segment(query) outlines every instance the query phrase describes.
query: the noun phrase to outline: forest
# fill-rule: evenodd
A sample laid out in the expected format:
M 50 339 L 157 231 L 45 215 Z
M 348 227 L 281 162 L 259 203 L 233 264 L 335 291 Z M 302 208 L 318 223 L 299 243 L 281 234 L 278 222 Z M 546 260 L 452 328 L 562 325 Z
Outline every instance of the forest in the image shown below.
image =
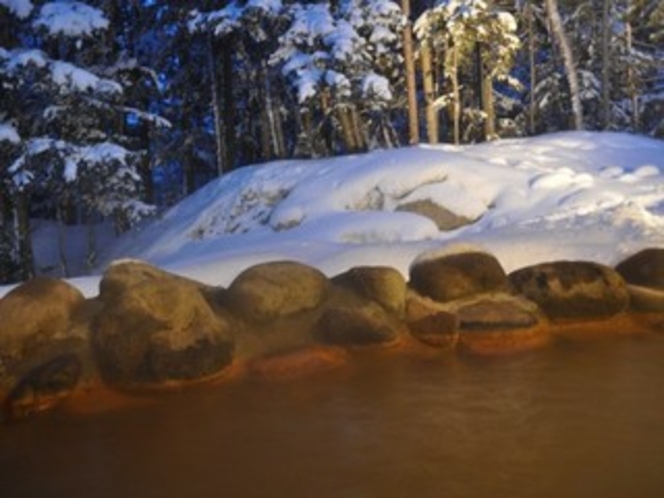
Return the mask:
M 111 222 L 119 235 L 163 210 L 211 180 L 246 165 L 287 158 L 315 158 L 425 143 L 465 144 L 574 129 L 624 131 L 664 139 L 664 3 L 659 0 L 411 0 L 326 0 L 302 2 L 287 0 L 187 1 L 131 0 L 54 1 L 0 0 L 0 284 L 23 280 L 35 275 L 31 219 L 54 219 L 60 228 L 57 244 L 63 246 L 67 225 L 88 226 L 88 265 L 93 269 L 98 251 L 94 227 Z M 65 258 L 59 274 L 69 276 Z

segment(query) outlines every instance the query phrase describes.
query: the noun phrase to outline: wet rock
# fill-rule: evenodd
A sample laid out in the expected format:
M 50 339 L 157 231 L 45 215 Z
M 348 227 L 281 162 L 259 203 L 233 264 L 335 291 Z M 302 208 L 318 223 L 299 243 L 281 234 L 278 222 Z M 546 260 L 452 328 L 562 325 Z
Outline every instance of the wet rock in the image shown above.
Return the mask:
M 398 316 L 403 316 L 405 308 L 406 284 L 404 277 L 394 268 L 382 266 L 371 267 L 367 266 L 353 268 L 344 273 L 337 276 L 332 279 L 333 284 L 348 288 L 362 296 L 382 306 L 385 310 Z
M 503 294 L 476 300 L 460 306 L 457 311 L 459 319 L 459 347 L 464 351 L 481 354 L 500 354 L 537 348 L 549 342 L 550 337 L 541 312 L 535 304 L 523 298 Z
M 626 310 L 629 304 L 629 294 L 626 283 L 616 271 L 604 265 L 590 262 L 560 261 L 536 265 L 518 270 L 509 275 L 509 279 L 517 292 L 537 304 L 552 321 L 569 320 L 593 320 L 611 317 Z
M 30 384 L 29 378 L 34 377 L 34 373 L 63 355 L 78 357 L 86 354 L 88 350 L 88 338 L 76 325 L 76 317 L 85 302 L 83 295 L 75 288 L 64 281 L 40 277 L 29 281 L 15 288 L 0 300 L 0 404 L 18 402 L 22 391 L 17 391 L 17 386 Z M 39 411 L 38 407 L 28 408 L 29 403 L 25 402 L 25 412 Z M 12 401 L 7 399 L 11 392 L 14 392 Z
M 660 290 L 652 288 L 633 285 L 629 285 L 627 286 L 630 298 L 630 310 L 639 313 L 659 313 L 664 314 L 664 290 Z
M 386 343 L 396 339 L 402 329 L 400 322 L 392 317 L 382 308 L 374 303 L 359 303 L 354 306 L 330 306 L 324 311 L 317 324 L 314 331 L 314 336 L 319 342 L 330 345 L 351 346 L 359 346 Z
M 475 221 L 463 216 L 456 214 L 448 209 L 436 203 L 430 199 L 423 199 L 399 205 L 396 210 L 414 213 L 431 219 L 437 226 L 440 231 L 450 231 L 472 223 Z
M 252 267 L 243 272 L 234 280 L 225 294 L 224 299 L 229 309 L 249 322 L 265 322 L 281 317 L 312 309 L 320 305 L 324 298 L 329 283 L 326 277 L 318 270 L 300 263 L 287 261 L 260 264 Z
M 47 410 L 55 406 L 62 400 L 71 394 L 79 382 L 82 371 L 82 363 L 77 355 L 69 353 L 58 356 L 42 364 L 25 374 L 4 401 L 3 416 L 5 420 L 19 420 L 35 413 Z
M 171 381 L 190 381 L 216 374 L 230 364 L 233 358 L 234 340 L 231 323 L 223 317 L 213 313 L 201 293 L 188 284 L 172 278 L 146 279 L 107 303 L 95 321 L 92 338 L 95 352 L 103 378 L 113 384 L 130 386 L 153 385 Z
M 639 252 L 621 262 L 616 266 L 616 270 L 624 279 L 627 283 L 638 286 L 647 287 L 664 291 L 664 248 L 649 248 Z
M 433 300 L 423 297 L 411 290 L 408 294 L 406 308 L 406 322 L 412 335 L 422 342 L 430 346 L 442 349 L 453 349 L 458 341 L 459 323 L 457 315 Z
M 446 302 L 482 293 L 505 290 L 508 284 L 505 272 L 496 258 L 488 253 L 477 251 L 470 251 L 423 258 L 415 261 L 410 270 L 410 286 L 422 295 L 440 302 Z

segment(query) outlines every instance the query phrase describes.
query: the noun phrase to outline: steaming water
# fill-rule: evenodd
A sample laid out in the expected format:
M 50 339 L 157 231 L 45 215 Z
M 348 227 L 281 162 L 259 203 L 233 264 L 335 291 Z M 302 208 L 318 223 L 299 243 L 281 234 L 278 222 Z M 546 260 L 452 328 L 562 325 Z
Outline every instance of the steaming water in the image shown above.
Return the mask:
M 664 336 L 568 344 L 516 357 L 482 360 L 453 356 L 430 359 L 378 355 L 358 357 L 347 367 L 300 380 L 267 383 L 251 381 L 170 395 L 155 405 L 83 417 L 57 413 L 0 428 L 0 496 L 9 498 L 26 497 L 179 497 L 417 497 L 655 498 L 664 496 Z

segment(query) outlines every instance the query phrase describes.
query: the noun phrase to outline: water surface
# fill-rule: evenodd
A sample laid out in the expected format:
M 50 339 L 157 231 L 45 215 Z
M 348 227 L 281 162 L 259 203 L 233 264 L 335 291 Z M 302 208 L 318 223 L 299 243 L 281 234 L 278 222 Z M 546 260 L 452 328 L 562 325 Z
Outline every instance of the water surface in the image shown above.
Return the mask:
M 250 381 L 169 395 L 155 405 L 83 417 L 62 413 L 49 414 L 26 422 L 0 427 L 0 487 L 2 497 L 174 497 L 412 497 L 655 498 L 664 496 L 664 337 L 656 336 L 567 344 L 514 357 L 483 360 L 454 355 L 428 359 L 379 355 L 355 358 L 348 367 L 303 379 L 279 382 Z

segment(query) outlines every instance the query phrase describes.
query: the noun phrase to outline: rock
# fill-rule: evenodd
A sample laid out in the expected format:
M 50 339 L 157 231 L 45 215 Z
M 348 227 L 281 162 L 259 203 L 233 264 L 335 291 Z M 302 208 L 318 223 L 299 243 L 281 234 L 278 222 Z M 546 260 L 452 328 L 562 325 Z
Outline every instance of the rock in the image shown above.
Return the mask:
M 535 304 L 522 298 L 503 294 L 476 300 L 460 306 L 457 311 L 459 319 L 459 347 L 465 351 L 478 354 L 497 354 L 508 353 L 536 348 L 548 343 L 550 338 L 541 313 Z
M 201 294 L 189 284 L 174 278 L 145 279 L 106 304 L 94 323 L 93 344 L 102 375 L 109 383 L 126 386 L 152 386 L 171 381 L 192 381 L 216 374 L 230 364 L 233 356 L 234 340 L 229 320 L 214 314 Z
M 423 295 L 442 303 L 482 293 L 505 290 L 508 284 L 505 272 L 496 258 L 488 253 L 477 251 L 471 251 L 417 259 L 410 269 L 410 286 Z
M 464 216 L 458 215 L 429 199 L 423 199 L 402 204 L 397 207 L 397 211 L 404 211 L 414 213 L 431 219 L 437 226 L 440 231 L 450 231 L 472 223 L 475 221 Z
M 24 375 L 8 396 L 3 404 L 3 417 L 7 420 L 18 420 L 38 412 L 44 411 L 54 407 L 74 390 L 80 379 L 83 367 L 78 355 L 69 353 L 58 356 L 40 365 Z
M 353 346 L 359 346 L 386 343 L 395 339 L 402 330 L 399 321 L 389 316 L 384 309 L 374 303 L 368 302 L 366 303 L 359 303 L 355 306 L 331 306 L 324 311 L 317 324 L 314 331 L 314 336 L 319 342 L 330 345 Z
M 228 307 L 235 313 L 248 321 L 263 322 L 315 308 L 323 301 L 329 283 L 326 277 L 318 270 L 300 263 L 287 261 L 258 264 L 244 271 L 233 281 L 224 297 Z
M 99 296 L 102 301 L 109 301 L 129 290 L 135 286 L 149 280 L 175 279 L 182 283 L 197 289 L 203 289 L 207 287 L 203 284 L 168 272 L 142 261 L 136 260 L 120 260 L 110 265 L 106 270 L 100 282 L 100 291 Z
M 457 315 L 451 312 L 440 304 L 432 300 L 422 296 L 411 290 L 407 295 L 406 314 L 406 322 L 412 335 L 422 342 L 430 346 L 443 349 L 453 349 L 458 341 L 458 328 L 459 324 Z
M 643 250 L 619 263 L 616 267 L 616 271 L 622 276 L 627 283 L 643 287 L 648 287 L 664 291 L 664 248 L 651 248 Z
M 348 288 L 362 296 L 380 305 L 387 311 L 401 317 L 404 313 L 405 308 L 406 284 L 405 280 L 399 271 L 391 267 L 379 266 L 374 267 L 365 266 L 353 268 L 344 273 L 337 276 L 332 279 L 333 284 Z
M 635 285 L 629 285 L 627 286 L 630 297 L 630 310 L 639 313 L 659 313 L 664 314 L 664 290 L 659 290 L 648 287 L 644 287 Z
M 616 271 L 606 266 L 590 262 L 580 262 L 561 261 L 530 266 L 516 271 L 509 275 L 509 279 L 517 292 L 537 304 L 552 321 L 571 320 L 593 320 L 611 317 L 626 310 L 629 304 L 629 294 L 626 283 Z
M 19 387 L 37 384 L 37 392 L 42 392 L 40 381 L 48 377 L 48 365 L 63 356 L 76 358 L 76 362 L 81 362 L 79 357 L 86 354 L 88 346 L 87 337 L 80 332 L 75 325 L 77 315 L 85 302 L 83 295 L 75 288 L 66 282 L 50 278 L 39 277 L 31 280 L 15 288 L 0 300 L 0 402 L 10 411 L 14 411 L 12 407 L 21 405 L 20 412 L 27 414 L 42 410 L 40 396 L 30 394 L 29 389 Z M 77 376 L 72 385 L 67 385 L 59 392 L 60 384 L 52 384 L 49 393 L 54 399 L 62 397 L 72 390 L 78 380 Z M 47 373 L 41 376 L 40 371 Z M 29 379 L 39 380 L 34 382 Z

